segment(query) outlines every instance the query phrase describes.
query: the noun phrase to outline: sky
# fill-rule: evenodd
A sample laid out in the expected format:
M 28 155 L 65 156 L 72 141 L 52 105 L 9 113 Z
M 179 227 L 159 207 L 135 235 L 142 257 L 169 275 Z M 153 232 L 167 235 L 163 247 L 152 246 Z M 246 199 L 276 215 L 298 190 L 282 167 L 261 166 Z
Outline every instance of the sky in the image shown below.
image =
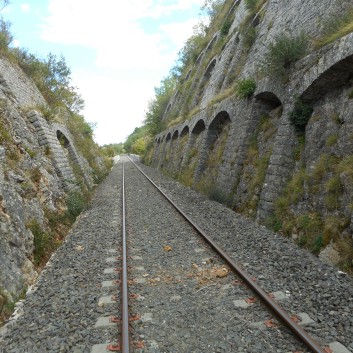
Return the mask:
M 72 72 L 72 80 L 85 102 L 85 108 L 82 112 L 87 122 L 96 123 L 94 133 L 96 142 L 100 145 L 123 142 L 136 126 L 141 126 L 148 103 L 154 96 L 154 89 L 169 72 L 177 58 L 177 54 L 185 42 L 192 34 L 192 27 L 200 22 L 200 9 L 205 0 L 36 0 L 22 1 L 10 0 L 10 4 L 2 12 L 3 19 L 12 22 L 11 31 L 14 36 L 13 45 L 28 49 L 32 53 L 44 59 L 50 52 L 56 55 L 63 55 Z

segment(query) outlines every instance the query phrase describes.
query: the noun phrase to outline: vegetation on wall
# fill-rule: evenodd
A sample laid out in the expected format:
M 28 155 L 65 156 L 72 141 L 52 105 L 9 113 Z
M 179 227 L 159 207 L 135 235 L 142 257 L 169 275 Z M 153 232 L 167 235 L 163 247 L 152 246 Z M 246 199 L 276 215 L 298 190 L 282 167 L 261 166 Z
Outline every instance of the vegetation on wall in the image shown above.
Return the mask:
M 236 85 L 236 95 L 240 98 L 247 98 L 251 97 L 254 93 L 256 89 L 256 84 L 255 80 L 251 78 L 246 78 L 248 79 L 243 79 L 238 81 Z
M 265 59 L 265 67 L 271 74 L 276 75 L 281 75 L 284 79 L 286 76 L 286 72 L 292 64 L 303 57 L 307 53 L 309 41 L 307 36 L 303 33 L 296 36 L 292 36 L 285 33 L 282 33 L 276 37 L 274 41 L 269 46 Z
M 332 16 L 325 21 L 322 25 L 322 29 L 321 36 L 314 39 L 314 44 L 316 49 L 320 48 L 335 41 L 336 40 L 348 34 L 353 32 L 353 5 L 349 8 L 339 14 Z
M 23 179 L 16 187 L 20 196 L 24 199 L 38 198 L 44 213 L 43 220 L 28 219 L 25 226 L 34 235 L 34 252 L 32 256 L 33 263 L 40 268 L 48 259 L 51 253 L 64 238 L 78 215 L 88 202 L 93 190 L 89 190 L 83 179 L 81 168 L 74 164 L 73 168 L 79 188 L 64 197 L 53 200 L 56 209 L 47 209 L 45 205 L 46 199 L 38 196 L 43 190 L 43 184 L 49 184 L 48 173 L 53 174 L 52 165 L 48 163 L 41 163 L 38 157 L 44 160 L 51 157 L 50 147 L 39 147 L 27 146 L 28 141 L 15 142 L 10 119 L 7 118 L 6 100 L 0 102 L 0 144 L 4 146 L 6 151 L 6 161 L 5 176 L 11 171 L 19 172 Z M 10 23 L 0 18 L 0 56 L 6 59 L 15 66 L 17 65 L 31 78 L 42 94 L 46 102 L 45 106 L 28 108 L 39 110 L 49 122 L 54 120 L 67 126 L 74 140 L 74 144 L 78 153 L 87 159 L 94 182 L 100 182 L 108 170 L 110 155 L 96 144 L 93 139 L 94 125 L 88 123 L 80 113 L 84 103 L 76 88 L 72 86 L 71 73 L 64 57 L 50 54 L 44 59 L 38 57 L 25 49 L 11 46 L 13 38 L 10 28 Z M 0 8 L 8 2 L 0 0 Z M 39 151 L 44 152 L 39 157 Z
M 297 129 L 301 131 L 305 130 L 305 126 L 306 126 L 313 112 L 313 109 L 311 105 L 305 103 L 299 99 L 297 99 L 294 108 L 289 114 L 289 116 L 290 120 Z
M 94 125 L 87 123 L 84 118 L 80 113 L 84 106 L 84 102 L 77 90 L 72 84 L 71 75 L 71 71 L 66 62 L 63 56 L 57 56 L 51 53 L 44 59 L 38 57 L 30 52 L 26 49 L 15 47 L 11 47 L 13 37 L 10 30 L 10 24 L 1 18 L 0 21 L 0 55 L 4 56 L 11 62 L 17 65 L 33 80 L 45 99 L 48 105 L 35 108 L 41 112 L 46 119 L 50 121 L 55 120 L 68 126 L 74 138 L 75 147 L 87 160 L 93 171 L 93 176 L 97 181 L 102 178 L 103 168 L 97 164 L 97 158 L 105 158 L 99 147 L 93 140 L 93 131 Z M 7 1 L 2 1 L 1 4 L 6 5 Z M 105 160 L 108 167 L 109 161 Z

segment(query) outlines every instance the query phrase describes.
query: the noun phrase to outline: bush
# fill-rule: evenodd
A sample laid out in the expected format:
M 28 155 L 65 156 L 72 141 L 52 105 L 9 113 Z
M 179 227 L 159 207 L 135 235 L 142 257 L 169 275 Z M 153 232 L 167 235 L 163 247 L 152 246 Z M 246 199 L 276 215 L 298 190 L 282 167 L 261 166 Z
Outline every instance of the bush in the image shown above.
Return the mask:
M 251 26 L 248 26 L 242 31 L 243 35 L 243 44 L 245 48 L 249 50 L 254 43 L 257 35 L 257 31 L 255 27 Z
M 34 237 L 34 251 L 33 255 L 34 259 L 34 264 L 38 266 L 42 261 L 54 247 L 53 238 L 50 233 L 45 232 L 40 225 L 37 220 L 33 219 L 26 224 L 26 228 L 30 230 Z
M 304 103 L 300 100 L 296 100 L 298 101 L 295 104 L 294 109 L 289 114 L 290 121 L 291 121 L 296 128 L 300 130 L 304 130 L 311 115 L 312 115 L 313 109 L 310 105 Z
M 266 55 L 265 59 L 267 68 L 273 73 L 278 73 L 283 74 L 285 70 L 289 68 L 291 64 L 303 57 L 306 54 L 308 46 L 308 41 L 307 37 L 303 32 L 299 35 L 294 37 L 284 34 L 279 35 L 274 42 L 269 45 L 269 49 Z
M 228 35 L 232 23 L 228 20 L 226 20 L 223 24 L 220 30 L 220 34 L 222 37 Z
M 238 97 L 243 98 L 248 98 L 252 96 L 256 89 L 256 84 L 254 80 L 250 78 L 251 79 L 246 79 L 240 80 L 236 86 L 236 93 Z
M 85 204 L 85 199 L 81 191 L 77 190 L 73 190 L 68 193 L 66 200 L 67 210 L 67 211 L 70 216 L 74 219 L 81 213 L 84 208 Z

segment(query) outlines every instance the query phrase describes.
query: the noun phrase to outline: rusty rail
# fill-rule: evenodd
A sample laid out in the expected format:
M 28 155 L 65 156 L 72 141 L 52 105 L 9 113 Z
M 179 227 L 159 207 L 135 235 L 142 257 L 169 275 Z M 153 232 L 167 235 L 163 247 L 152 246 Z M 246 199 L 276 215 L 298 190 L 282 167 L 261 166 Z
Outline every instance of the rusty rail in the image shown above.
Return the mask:
M 127 255 L 126 240 L 125 203 L 125 181 L 124 160 L 122 163 L 122 267 L 121 290 L 122 299 L 121 302 L 122 315 L 121 322 L 121 351 L 124 353 L 130 353 L 130 343 L 129 326 L 128 291 L 127 264 Z
M 231 257 L 219 246 L 196 224 L 152 181 L 142 170 L 139 166 L 128 157 L 133 164 L 168 201 L 181 215 L 206 241 L 227 263 L 237 275 L 243 279 L 244 281 L 259 297 L 276 315 L 307 347 L 311 349 L 312 352 L 317 353 L 327 353 L 327 351 L 323 348 L 300 326 L 292 319 L 290 315 L 279 306 L 257 283 L 252 280 L 251 276 L 244 271 L 240 265 L 235 263 Z

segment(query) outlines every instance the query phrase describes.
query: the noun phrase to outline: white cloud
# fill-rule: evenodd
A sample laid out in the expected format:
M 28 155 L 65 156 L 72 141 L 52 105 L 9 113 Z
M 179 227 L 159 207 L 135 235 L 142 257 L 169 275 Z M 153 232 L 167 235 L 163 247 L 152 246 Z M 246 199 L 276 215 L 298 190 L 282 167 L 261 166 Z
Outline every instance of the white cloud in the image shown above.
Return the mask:
M 156 21 L 176 12 L 180 15 L 194 5 L 201 6 L 204 0 L 171 0 L 166 4 L 166 0 L 128 0 L 124 1 L 108 0 L 102 0 L 98 3 L 91 0 L 50 0 L 48 8 L 49 12 L 42 25 L 41 38 L 46 41 L 90 48 L 95 52 L 95 61 L 92 65 L 92 72 L 87 71 L 78 73 L 73 69 L 75 82 L 86 102 L 85 116 L 87 120 L 97 122 L 96 136 L 99 143 L 106 143 L 114 141 L 112 134 L 116 135 L 115 140 L 123 140 L 137 126 L 141 124 L 148 99 L 153 96 L 153 86 L 158 84 L 171 67 L 176 58 L 176 54 L 186 40 L 192 33 L 192 27 L 199 21 L 196 17 L 161 25 L 155 25 L 156 31 L 147 33 L 142 25 L 143 20 Z M 109 71 L 109 76 L 105 77 L 100 73 L 104 70 Z
M 26 13 L 30 12 L 31 9 L 29 4 L 27 3 L 23 3 L 19 5 L 21 6 L 20 7 L 21 11 Z
M 75 73 L 73 78 L 75 82 L 80 88 L 80 92 L 85 99 L 86 105 L 85 109 L 83 113 L 87 121 L 92 122 L 97 122 L 97 127 L 95 131 L 95 140 L 100 144 L 104 144 L 116 142 L 123 142 L 136 126 L 140 126 L 144 117 L 144 110 L 146 109 L 148 98 L 153 96 L 153 83 L 151 80 L 141 81 L 137 78 L 125 78 L 120 80 L 118 85 L 116 78 L 99 75 L 95 75 L 87 76 L 86 72 L 83 71 Z

